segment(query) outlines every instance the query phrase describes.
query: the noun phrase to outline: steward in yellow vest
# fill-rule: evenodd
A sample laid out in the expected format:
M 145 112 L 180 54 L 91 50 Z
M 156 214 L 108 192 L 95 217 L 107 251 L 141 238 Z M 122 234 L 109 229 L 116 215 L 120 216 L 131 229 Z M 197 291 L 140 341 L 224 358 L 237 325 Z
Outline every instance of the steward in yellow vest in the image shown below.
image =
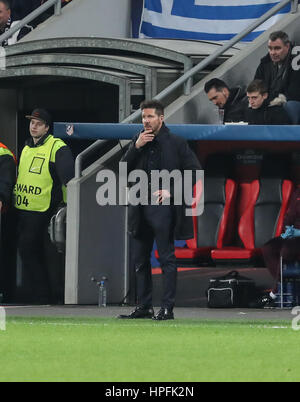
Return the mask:
M 15 205 L 18 212 L 18 247 L 22 262 L 25 287 L 22 292 L 30 298 L 23 301 L 33 303 L 51 303 L 62 302 L 64 289 L 63 276 L 63 269 L 56 256 L 55 247 L 51 244 L 48 233 L 48 225 L 52 216 L 64 199 L 63 194 L 67 184 L 74 176 L 74 161 L 71 151 L 62 140 L 53 137 L 49 132 L 52 121 L 51 117 L 47 111 L 42 109 L 35 109 L 30 116 L 26 116 L 30 121 L 30 132 L 31 138 L 27 141 L 20 158 L 17 181 L 14 189 Z
M 26 145 L 23 150 L 20 158 L 18 179 L 15 188 L 15 208 L 23 210 L 41 212 L 47 211 L 52 206 L 65 198 L 65 185 L 57 184 L 56 186 L 55 180 L 56 166 L 55 168 L 57 150 L 58 151 L 67 145 L 61 140 L 55 138 L 51 135 L 47 135 L 37 146 Z
M 54 137 L 47 133 L 40 138 L 32 137 L 26 144 L 22 152 L 19 163 L 18 176 L 14 191 L 15 199 L 15 207 L 20 210 L 42 212 L 55 209 L 62 201 L 66 202 L 66 184 L 74 177 L 74 161 L 70 150 L 62 140 Z M 37 119 L 33 124 L 34 118 L 30 125 L 43 123 Z M 31 132 L 35 134 L 36 130 Z

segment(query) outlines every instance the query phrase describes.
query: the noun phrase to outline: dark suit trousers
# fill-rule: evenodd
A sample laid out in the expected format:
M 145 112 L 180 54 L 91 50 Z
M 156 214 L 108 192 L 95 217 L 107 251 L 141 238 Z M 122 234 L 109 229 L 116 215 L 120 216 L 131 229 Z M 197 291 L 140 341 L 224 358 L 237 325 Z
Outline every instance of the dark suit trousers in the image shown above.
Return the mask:
M 171 309 L 174 307 L 175 301 L 177 278 L 177 267 L 175 255 L 174 237 L 175 223 L 175 215 L 173 206 L 156 206 L 151 205 L 142 207 L 142 226 L 141 233 L 138 238 L 134 238 L 132 246 L 134 265 L 135 265 L 137 294 L 138 304 L 147 307 L 152 307 L 152 279 L 151 264 L 150 260 L 154 242 L 156 240 L 159 255 L 159 259 L 163 274 L 163 291 L 161 307 Z
M 280 257 L 282 256 L 284 262 L 291 262 L 296 261 L 300 253 L 300 237 L 293 238 L 289 239 L 282 239 L 281 237 L 277 237 L 272 239 L 268 242 L 262 247 L 263 256 L 267 267 L 269 271 L 275 280 L 275 284 L 273 292 L 277 292 L 277 284 L 280 278 Z

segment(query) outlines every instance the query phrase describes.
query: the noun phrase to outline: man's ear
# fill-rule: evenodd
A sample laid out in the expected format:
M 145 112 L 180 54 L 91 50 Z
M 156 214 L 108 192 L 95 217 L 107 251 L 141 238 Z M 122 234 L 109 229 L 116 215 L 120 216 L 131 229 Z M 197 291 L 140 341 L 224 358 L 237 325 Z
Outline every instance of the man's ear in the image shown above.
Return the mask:
M 264 100 L 266 100 L 267 99 L 269 95 L 267 91 L 266 93 L 262 95 Z
M 222 92 L 223 92 L 223 96 L 224 95 L 226 99 L 228 99 L 230 95 L 230 91 L 226 88 L 224 88 Z

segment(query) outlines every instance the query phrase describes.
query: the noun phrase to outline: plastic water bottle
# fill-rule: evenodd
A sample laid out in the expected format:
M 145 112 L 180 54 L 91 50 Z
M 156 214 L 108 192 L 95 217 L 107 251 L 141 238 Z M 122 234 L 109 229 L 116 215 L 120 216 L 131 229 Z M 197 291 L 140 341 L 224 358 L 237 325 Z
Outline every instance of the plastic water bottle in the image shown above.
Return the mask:
M 219 124 L 222 125 L 224 124 L 224 116 L 225 112 L 224 109 L 220 109 L 218 110 Z
M 98 303 L 99 307 L 106 307 L 107 305 L 107 279 L 106 277 L 102 277 L 102 278 L 99 285 L 99 301 Z

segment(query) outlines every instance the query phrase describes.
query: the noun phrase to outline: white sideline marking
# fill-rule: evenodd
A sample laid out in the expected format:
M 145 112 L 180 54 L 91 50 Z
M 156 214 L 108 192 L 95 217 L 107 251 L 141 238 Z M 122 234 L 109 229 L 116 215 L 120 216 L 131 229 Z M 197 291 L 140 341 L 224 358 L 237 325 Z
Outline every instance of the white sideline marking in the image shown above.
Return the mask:
M 4 307 L 0 307 L 0 331 L 5 331 L 6 329 L 6 312 Z

